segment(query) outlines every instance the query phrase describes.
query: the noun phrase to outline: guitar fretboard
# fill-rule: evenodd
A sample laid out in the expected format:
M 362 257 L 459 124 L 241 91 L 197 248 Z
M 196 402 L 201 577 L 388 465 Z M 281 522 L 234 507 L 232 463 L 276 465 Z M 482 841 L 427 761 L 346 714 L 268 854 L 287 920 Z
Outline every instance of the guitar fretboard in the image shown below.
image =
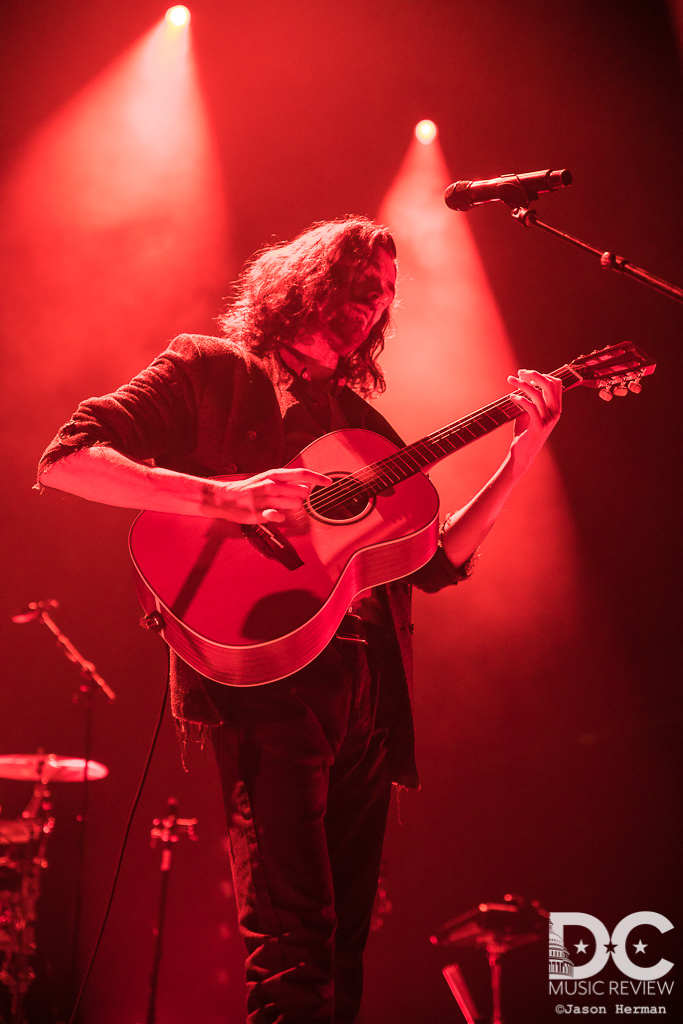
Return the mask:
M 521 415 L 524 411 L 513 398 L 511 393 L 470 414 L 432 433 L 347 477 L 317 491 L 310 501 L 316 510 L 321 512 L 330 507 L 330 503 L 343 503 L 362 496 L 370 497 L 394 486 Z M 562 381 L 563 389 L 582 382 L 582 376 L 566 365 L 552 373 Z

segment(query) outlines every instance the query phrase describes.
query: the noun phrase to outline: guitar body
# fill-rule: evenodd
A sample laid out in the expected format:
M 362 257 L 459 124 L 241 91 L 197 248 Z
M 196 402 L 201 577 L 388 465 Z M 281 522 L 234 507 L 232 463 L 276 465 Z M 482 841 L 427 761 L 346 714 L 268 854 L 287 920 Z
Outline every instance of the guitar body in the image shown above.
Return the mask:
M 439 503 L 437 491 L 421 471 L 372 497 L 333 508 L 326 514 L 307 504 L 306 510 L 288 515 L 285 522 L 248 528 L 225 520 L 142 511 L 131 527 L 129 547 L 138 575 L 138 595 L 147 614 L 157 613 L 165 641 L 185 661 L 202 674 L 218 682 L 236 686 L 260 685 L 287 676 L 311 662 L 331 640 L 350 604 L 363 590 L 406 576 L 427 562 L 437 548 Z M 322 436 L 306 448 L 288 467 L 306 467 L 340 480 L 397 451 L 392 443 L 369 430 L 347 429 Z

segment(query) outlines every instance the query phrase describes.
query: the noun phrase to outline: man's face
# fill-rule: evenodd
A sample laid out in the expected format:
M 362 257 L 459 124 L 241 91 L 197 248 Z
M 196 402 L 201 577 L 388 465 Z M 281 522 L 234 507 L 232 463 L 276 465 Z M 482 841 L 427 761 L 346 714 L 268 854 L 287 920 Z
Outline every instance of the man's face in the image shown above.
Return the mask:
M 394 260 L 384 248 L 378 246 L 371 261 L 360 268 L 353 267 L 349 269 L 348 283 L 345 289 L 346 295 L 341 303 L 337 300 L 327 316 L 323 313 L 324 326 L 329 334 L 329 342 L 339 354 L 348 354 L 360 346 L 367 338 L 369 333 L 394 300 L 397 273 Z

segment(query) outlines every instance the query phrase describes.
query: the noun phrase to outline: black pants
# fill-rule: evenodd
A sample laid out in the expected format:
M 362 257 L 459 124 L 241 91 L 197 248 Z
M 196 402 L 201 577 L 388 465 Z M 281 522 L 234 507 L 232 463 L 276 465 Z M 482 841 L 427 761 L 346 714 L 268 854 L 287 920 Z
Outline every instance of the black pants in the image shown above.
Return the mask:
M 362 990 L 362 961 L 377 885 L 391 785 L 387 756 L 387 684 L 382 685 L 380 663 L 371 648 L 336 639 L 310 666 L 287 678 L 261 687 L 221 689 L 220 706 L 226 722 L 213 736 L 225 802 L 241 933 L 247 949 L 248 1024 L 350 1024 L 357 1020 Z

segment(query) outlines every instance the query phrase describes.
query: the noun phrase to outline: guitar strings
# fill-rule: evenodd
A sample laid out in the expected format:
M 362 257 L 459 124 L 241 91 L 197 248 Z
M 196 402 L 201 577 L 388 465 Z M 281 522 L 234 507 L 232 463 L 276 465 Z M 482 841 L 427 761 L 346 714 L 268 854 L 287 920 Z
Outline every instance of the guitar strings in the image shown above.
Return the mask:
M 449 455 L 456 449 L 450 442 L 453 437 L 460 439 L 459 434 L 471 432 L 470 427 L 488 418 L 494 421 L 494 429 L 522 414 L 523 410 L 514 400 L 512 394 L 508 394 L 471 414 L 442 428 L 399 451 L 336 481 L 312 493 L 307 502 L 314 511 L 321 515 L 357 498 L 371 496 L 377 483 L 383 484 L 380 490 L 400 482 L 400 478 L 384 480 L 382 474 L 394 472 L 398 469 L 410 469 L 410 476 L 436 461 L 430 448 L 437 448 L 445 442 L 448 446 L 441 456 Z M 562 379 L 563 371 L 567 380 L 576 377 L 566 365 L 553 373 Z M 502 413 L 504 418 L 500 423 L 493 415 L 494 411 Z M 483 435 L 474 433 L 465 443 Z M 417 464 L 411 466 L 409 460 L 414 460 Z M 425 451 L 430 459 L 424 461 Z M 298 515 L 290 518 L 297 519 Z
M 492 419 L 496 428 L 524 411 L 508 395 L 464 418 L 446 426 L 407 447 L 332 483 L 312 493 L 308 503 L 315 512 L 322 514 L 354 498 L 371 495 L 377 483 L 382 485 L 381 490 L 401 481 L 392 478 L 391 474 L 408 468 L 411 475 L 435 461 L 432 449 L 445 444 L 449 445 L 441 451 L 443 457 L 455 450 L 450 441 L 460 433 L 471 432 L 471 426 L 487 418 Z M 504 418 L 500 422 L 491 414 L 496 411 L 503 413 Z M 474 440 L 478 435 L 474 433 L 470 440 Z
M 446 444 L 447 448 L 441 448 L 442 458 L 456 449 L 449 441 L 460 433 L 472 432 L 469 427 L 488 417 L 498 427 L 523 412 L 515 402 L 507 402 L 507 397 L 482 409 L 477 413 L 447 426 L 405 448 L 330 484 L 313 493 L 308 502 L 313 510 L 319 514 L 323 514 L 346 502 L 363 496 L 370 497 L 379 483 L 379 491 L 400 482 L 406 468 L 412 476 L 435 461 L 433 449 Z M 500 423 L 489 413 L 494 410 L 503 412 L 504 418 Z M 474 440 L 479 434 L 473 434 L 468 440 Z M 399 478 L 394 477 L 398 470 Z
M 495 401 L 475 412 L 436 431 L 412 444 L 311 493 L 307 503 L 313 511 L 321 515 L 340 507 L 345 503 L 363 497 L 368 498 L 412 475 L 458 449 L 451 439 L 461 440 L 463 446 L 487 433 L 487 429 L 475 434 L 471 428 L 479 425 L 487 418 L 493 421 L 494 429 L 519 416 L 523 411 L 514 399 L 515 392 Z M 551 374 L 560 379 L 565 387 L 579 376 L 585 381 L 586 377 L 577 373 L 570 365 L 566 364 Z M 310 514 L 305 508 L 287 517 L 291 523 L 303 522 Z M 441 456 L 434 457 L 434 450 L 445 444 Z M 499 423 L 493 412 L 503 413 L 503 418 Z M 398 470 L 398 479 L 391 478 Z M 463 438 L 468 432 L 472 436 Z

